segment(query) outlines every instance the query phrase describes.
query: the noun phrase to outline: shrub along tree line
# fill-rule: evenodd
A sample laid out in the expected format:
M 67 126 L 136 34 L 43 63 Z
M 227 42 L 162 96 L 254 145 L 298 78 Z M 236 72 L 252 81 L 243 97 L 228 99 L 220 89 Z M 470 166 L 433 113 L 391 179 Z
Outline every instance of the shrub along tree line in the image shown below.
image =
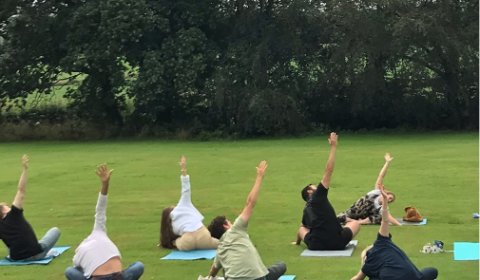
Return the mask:
M 50 95 L 54 83 L 66 75 L 84 77 L 80 84 L 69 88 L 64 96 L 72 101 L 63 112 L 69 116 L 52 118 L 58 123 L 72 118 L 99 126 L 130 130 L 133 134 L 143 131 L 186 129 L 193 133 L 208 131 L 246 136 L 291 135 L 324 127 L 350 130 L 404 127 L 426 129 L 465 129 L 478 128 L 478 1 L 454 0 L 326 0 L 322 1 L 224 0 L 45 0 L 41 1 L 3 0 L 0 4 L 0 105 L 2 111 L 0 121 L 7 122 L 6 113 L 13 106 L 24 107 L 26 97 L 33 92 Z M 127 109 L 128 100 L 133 101 L 133 108 Z

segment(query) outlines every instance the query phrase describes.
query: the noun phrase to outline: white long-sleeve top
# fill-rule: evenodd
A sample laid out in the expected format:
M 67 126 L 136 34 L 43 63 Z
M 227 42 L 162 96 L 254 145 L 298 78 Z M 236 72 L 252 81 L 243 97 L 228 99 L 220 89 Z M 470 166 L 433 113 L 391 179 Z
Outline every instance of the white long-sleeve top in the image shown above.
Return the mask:
M 182 236 L 186 232 L 193 232 L 199 229 L 203 226 L 203 220 L 204 218 L 198 210 L 194 206 L 191 201 L 191 195 L 189 175 L 185 176 L 181 176 L 182 188 L 182 194 L 180 200 L 178 204 L 171 213 L 173 232 L 177 235 Z
M 106 218 L 107 196 L 100 193 L 97 201 L 94 227 L 92 232 L 79 246 L 76 250 L 73 259 L 73 265 L 78 268 L 79 268 L 84 272 L 84 276 L 88 279 L 97 268 L 113 257 L 121 257 L 119 250 L 113 242 L 107 237 L 106 222 Z

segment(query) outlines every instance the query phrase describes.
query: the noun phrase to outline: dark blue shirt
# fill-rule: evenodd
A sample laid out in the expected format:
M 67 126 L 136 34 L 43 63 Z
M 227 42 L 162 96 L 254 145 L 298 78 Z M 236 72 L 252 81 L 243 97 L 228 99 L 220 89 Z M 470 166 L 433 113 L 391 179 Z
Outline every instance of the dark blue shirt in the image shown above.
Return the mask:
M 423 276 L 403 251 L 391 241 L 391 234 L 389 237 L 385 237 L 378 233 L 377 239 L 371 249 L 367 253 L 365 263 L 362 268 L 362 272 L 371 279 L 400 280 L 419 280 L 423 279 Z

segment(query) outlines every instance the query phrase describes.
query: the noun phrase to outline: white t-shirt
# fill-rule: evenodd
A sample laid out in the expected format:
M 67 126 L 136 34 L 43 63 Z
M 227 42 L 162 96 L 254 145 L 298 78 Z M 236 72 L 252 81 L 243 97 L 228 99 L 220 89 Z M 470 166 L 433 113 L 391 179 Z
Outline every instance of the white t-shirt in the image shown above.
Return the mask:
M 92 232 L 79 246 L 76 250 L 73 259 L 73 265 L 78 268 L 79 268 L 84 272 L 84 276 L 88 279 L 97 268 L 112 258 L 117 256 L 121 258 L 120 252 L 114 243 L 108 238 L 106 228 L 106 216 L 107 196 L 103 195 L 100 192 L 96 207 L 96 211 L 94 228 Z
M 373 190 L 366 194 L 369 196 L 376 196 L 376 198 L 374 200 L 374 204 L 376 209 L 381 209 L 382 207 L 379 202 L 380 196 L 381 198 L 381 193 L 379 189 L 374 189 L 376 190 Z

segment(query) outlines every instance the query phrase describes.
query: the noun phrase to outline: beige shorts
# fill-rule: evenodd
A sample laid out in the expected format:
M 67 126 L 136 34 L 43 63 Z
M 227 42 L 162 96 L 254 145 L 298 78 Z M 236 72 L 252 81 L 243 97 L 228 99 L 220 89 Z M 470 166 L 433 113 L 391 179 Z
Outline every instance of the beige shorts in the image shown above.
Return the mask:
M 217 249 L 219 243 L 218 239 L 211 237 L 210 233 L 206 227 L 202 226 L 201 228 L 194 232 L 186 232 L 180 237 L 175 240 L 174 243 L 178 250 L 183 251 L 187 251 L 201 249 Z

